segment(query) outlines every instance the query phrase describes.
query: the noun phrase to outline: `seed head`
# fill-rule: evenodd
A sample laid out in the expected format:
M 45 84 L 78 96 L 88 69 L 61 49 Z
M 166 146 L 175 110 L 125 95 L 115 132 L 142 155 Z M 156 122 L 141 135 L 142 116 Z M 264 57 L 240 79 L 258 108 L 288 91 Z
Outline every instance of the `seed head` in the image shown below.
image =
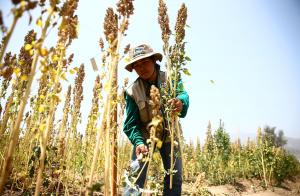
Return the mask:
M 82 63 L 78 71 L 77 76 L 75 80 L 74 98 L 74 110 L 77 112 L 74 112 L 78 114 L 80 109 L 81 102 L 83 99 L 83 86 L 82 86 L 85 75 L 84 66 Z
M 187 14 L 187 6 L 186 8 L 185 4 L 182 4 L 180 9 L 178 10 L 177 19 L 175 27 L 176 35 L 176 43 L 178 44 L 182 42 L 185 36 L 185 29 L 184 29 L 186 24 Z
M 71 53 L 73 54 L 69 54 L 71 55 L 69 56 L 67 61 L 67 65 L 71 65 L 72 61 L 73 63 L 74 53 Z
M 150 103 L 152 110 L 152 115 L 155 116 L 159 114 L 160 106 L 160 93 L 158 88 L 153 85 L 152 84 L 150 91 L 150 99 L 151 97 Z
M 112 8 L 108 8 L 106 11 L 106 13 L 104 21 L 104 32 L 106 39 L 109 43 L 113 43 L 114 40 L 117 39 L 118 25 L 118 18 L 117 14 L 115 14 Z
M 24 45 L 21 49 L 18 58 L 19 66 L 21 70 L 21 74 L 27 76 L 28 76 L 31 70 L 32 59 L 33 55 L 33 54 L 29 52 L 31 51 L 25 50 L 25 46 L 27 45 L 31 45 L 35 40 L 36 42 L 36 33 L 33 31 L 35 30 L 32 30 L 28 32 L 24 39 Z
M 163 0 L 159 0 L 158 17 L 158 22 L 160 25 L 160 26 L 162 33 L 162 39 L 164 43 L 167 43 L 169 39 L 171 32 L 169 25 L 169 18 L 167 14 L 167 7 Z
M 133 14 L 134 9 L 133 2 L 132 4 L 133 0 L 119 0 L 119 2 L 117 4 L 117 11 L 123 16 L 129 18 L 129 16 Z
M 77 8 L 78 4 L 78 0 L 69 0 L 64 3 L 60 12 L 59 15 L 63 17 L 63 19 L 61 25 L 60 25 L 58 34 L 60 38 L 59 42 L 66 42 L 67 44 L 67 46 L 71 44 L 72 40 L 77 38 L 78 34 L 77 33 L 78 17 L 79 16 L 75 15 L 75 11 Z
M 127 54 L 129 52 L 130 48 L 130 44 L 127 44 L 125 48 L 124 49 L 124 54 Z
M 13 66 L 16 59 L 16 55 L 12 56 L 11 52 L 9 52 L 5 54 L 3 66 L 0 70 L 0 75 L 6 79 L 11 79 L 11 77 L 13 73 Z
M 104 49 L 104 42 L 102 38 L 101 37 L 99 41 L 99 45 L 101 49 L 102 52 Z

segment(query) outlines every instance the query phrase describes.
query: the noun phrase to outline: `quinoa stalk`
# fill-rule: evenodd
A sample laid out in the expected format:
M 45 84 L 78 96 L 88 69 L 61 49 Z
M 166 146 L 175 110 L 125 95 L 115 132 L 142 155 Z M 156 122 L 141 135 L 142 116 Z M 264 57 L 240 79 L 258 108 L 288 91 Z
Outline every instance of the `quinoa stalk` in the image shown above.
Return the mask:
M 3 41 L 0 51 L 0 69 L 2 68 L 3 64 L 1 63 L 2 61 L 2 59 L 12 34 L 13 34 L 14 31 L 17 23 L 18 21 L 22 16 L 25 11 L 28 11 L 29 13 L 29 10 L 33 9 L 37 6 L 37 2 L 23 2 L 22 4 L 21 2 L 19 6 L 12 9 L 11 11 L 13 14 L 13 20 L 12 24 L 4 38 Z
M 175 27 L 175 43 L 173 46 L 169 46 L 169 38 L 171 34 L 171 31 L 169 27 L 169 18 L 167 12 L 167 7 L 163 0 L 159 0 L 158 15 L 158 22 L 160 25 L 162 33 L 163 47 L 163 52 L 166 57 L 167 81 L 167 88 L 162 90 L 168 92 L 164 99 L 165 108 L 167 109 L 166 113 L 167 123 L 167 128 L 170 133 L 171 147 L 171 160 L 169 173 L 170 177 L 170 182 L 169 186 L 172 190 L 173 179 L 174 159 L 174 144 L 175 134 L 178 134 L 177 138 L 181 137 L 178 124 L 178 116 L 172 112 L 173 109 L 168 106 L 168 100 L 176 98 L 176 93 L 178 86 L 178 82 L 180 78 L 180 73 L 181 69 L 184 73 L 188 73 L 186 68 L 181 68 L 189 58 L 186 58 L 184 48 L 185 44 L 183 41 L 185 34 L 184 28 L 186 23 L 187 13 L 186 5 L 182 4 L 180 9 L 178 10 L 177 19 Z M 179 143 L 180 141 L 183 139 L 179 139 Z
M 62 160 L 64 159 L 65 149 L 65 144 L 66 130 L 68 118 L 68 116 L 70 109 L 70 102 L 71 90 L 71 86 L 69 86 L 68 89 L 65 101 L 65 105 L 64 105 L 62 122 L 59 131 L 59 148 L 58 152 L 59 152 L 60 159 Z
M 117 68 L 118 62 L 118 55 L 112 53 L 111 61 L 110 66 L 110 76 L 109 78 L 110 92 L 108 96 L 108 100 L 110 100 L 108 103 L 108 109 L 106 118 L 107 122 L 106 141 L 106 155 L 112 155 L 108 157 L 112 160 L 106 159 L 106 176 L 110 176 L 109 182 L 106 178 L 106 183 L 110 182 L 109 183 L 111 188 L 111 194 L 114 195 L 116 194 L 116 190 L 117 168 L 117 154 L 116 133 L 117 131 L 115 122 L 117 122 L 117 106 L 116 102 L 117 98 L 117 76 L 118 66 Z M 110 146 L 110 137 L 112 140 L 111 148 Z M 110 168 L 111 172 L 112 173 L 108 174 L 109 172 L 108 168 Z M 119 48 L 119 43 L 116 50 L 117 52 Z M 106 189 L 106 193 L 108 194 L 108 189 Z M 110 152 L 110 149 L 112 149 L 112 152 Z
M 57 101 L 56 97 L 52 96 L 51 98 L 50 96 L 50 108 L 46 123 L 46 129 L 43 133 L 40 139 L 41 143 L 41 152 L 40 161 L 37 178 L 36 182 L 35 195 L 35 196 L 39 196 L 40 192 L 40 188 L 42 183 L 42 176 L 44 169 L 45 166 L 46 148 L 52 129 L 52 125 L 54 118 L 55 111 L 57 103 Z M 63 43 L 61 44 L 60 55 L 59 53 L 60 58 L 58 64 L 57 70 L 54 82 L 54 86 L 53 90 L 54 96 L 57 93 L 59 85 L 59 78 L 60 80 L 59 74 L 61 73 L 62 69 L 62 64 L 63 58 L 65 55 L 65 48 L 62 46 L 66 45 Z
M 7 34 L 4 39 L 2 47 L 0 51 L 0 68 L 2 68 L 2 63 L 1 65 L 2 59 L 4 54 L 10 39 L 13 32 L 16 26 L 18 19 L 19 21 L 20 16 L 19 16 L 15 14 L 13 20 L 12 24 Z
M 36 49 L 33 59 L 31 69 L 29 76 L 28 81 L 25 92 L 21 101 L 19 111 L 14 125 L 13 128 L 8 146 L 8 147 L 5 154 L 5 159 L 2 167 L 0 179 L 0 194 L 3 190 L 3 188 L 7 180 L 9 174 L 12 168 L 13 157 L 12 157 L 17 143 L 20 131 L 20 126 L 22 119 L 25 107 L 27 104 L 27 100 L 28 100 L 31 89 L 31 87 L 35 73 L 38 60 L 40 53 L 40 48 L 41 48 L 46 37 L 46 33 L 48 28 L 50 25 L 50 20 L 52 16 L 54 13 L 54 9 L 50 9 L 50 12 L 47 19 L 44 28 L 43 26 L 41 37 Z
M 105 177 L 104 181 L 105 185 L 104 195 L 117 195 L 117 149 L 118 151 L 117 144 L 117 118 L 118 114 L 117 109 L 117 102 L 118 80 L 118 65 L 120 57 L 119 52 L 121 41 L 125 31 L 128 27 L 128 20 L 129 16 L 133 14 L 133 7 L 132 0 L 120 0 L 117 4 L 117 9 L 119 16 L 115 14 L 112 8 L 107 8 L 106 15 L 104 21 L 104 33 L 109 44 L 109 48 L 108 52 L 110 57 L 109 68 L 108 66 L 109 74 L 108 83 L 109 91 L 106 104 L 108 104 L 107 109 L 107 113 L 105 117 L 107 127 L 105 133 L 105 139 L 106 137 L 105 146 Z M 121 23 L 118 23 L 119 19 L 123 19 Z
M 85 149 L 86 157 L 85 162 L 84 164 L 86 168 L 84 172 L 84 177 L 89 180 L 87 186 L 87 190 L 86 194 L 90 193 L 89 192 L 90 187 L 91 189 L 89 182 L 92 183 L 92 178 L 88 178 L 88 173 L 91 171 L 90 162 L 93 162 L 93 158 L 91 153 L 93 153 L 92 149 L 97 150 L 94 148 L 97 148 L 96 144 L 98 136 L 96 135 L 97 133 L 96 129 L 99 109 L 100 96 L 101 97 L 100 93 L 102 89 L 102 85 L 101 80 L 99 74 L 96 78 L 93 90 L 93 95 L 91 111 L 90 112 L 86 129 Z M 97 158 L 99 153 L 97 152 L 96 151 Z M 98 149 L 100 144 L 99 142 L 98 147 Z M 97 161 L 97 160 L 98 159 L 94 160 Z M 100 137 L 99 140 L 101 139 Z M 94 167 L 95 169 L 95 164 Z
M 87 187 L 88 187 L 86 194 L 86 196 L 90 195 L 89 194 L 89 190 L 88 189 L 91 188 L 91 187 L 93 180 L 94 171 L 97 163 L 98 155 L 99 157 L 100 147 L 102 132 L 103 134 L 107 127 L 106 120 L 106 118 L 105 118 L 107 114 L 107 104 L 105 104 L 105 106 L 103 114 L 101 126 L 98 132 L 96 143 L 96 145 L 94 149 L 94 151 L 90 173 L 89 181 Z
M 0 137 L 2 137 L 5 132 L 7 125 L 7 123 L 9 119 L 10 114 L 9 110 L 11 106 L 13 103 L 13 94 L 12 92 L 8 99 L 5 107 L 5 112 L 1 121 L 0 128 Z
M 150 133 L 150 138 L 148 142 L 150 146 L 150 151 L 147 158 L 148 164 L 147 162 L 148 166 L 146 172 L 146 176 L 147 176 L 153 157 L 154 152 L 156 147 L 160 148 L 162 143 L 160 136 L 162 135 L 162 130 L 163 126 L 162 125 L 163 119 L 159 113 L 160 109 L 160 94 L 159 89 L 152 85 L 150 91 L 150 95 L 151 99 L 150 103 L 152 111 L 152 115 L 153 117 L 151 121 L 148 126 Z M 146 177 L 144 185 L 145 188 L 147 184 L 147 177 Z

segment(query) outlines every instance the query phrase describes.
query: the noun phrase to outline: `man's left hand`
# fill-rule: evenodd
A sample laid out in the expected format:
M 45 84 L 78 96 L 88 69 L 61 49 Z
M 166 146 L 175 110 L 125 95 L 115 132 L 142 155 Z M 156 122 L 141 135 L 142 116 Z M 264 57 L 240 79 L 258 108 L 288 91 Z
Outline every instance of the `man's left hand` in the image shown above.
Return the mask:
M 177 98 L 172 98 L 174 99 L 171 99 L 167 102 L 174 108 L 173 111 L 176 112 L 181 112 L 183 108 L 183 104 L 181 100 Z

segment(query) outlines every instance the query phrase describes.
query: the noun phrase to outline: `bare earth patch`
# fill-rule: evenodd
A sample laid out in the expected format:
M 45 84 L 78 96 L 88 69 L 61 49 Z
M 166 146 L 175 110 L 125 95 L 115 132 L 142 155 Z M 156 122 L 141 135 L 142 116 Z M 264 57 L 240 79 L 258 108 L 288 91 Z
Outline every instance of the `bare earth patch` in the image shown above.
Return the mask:
M 249 180 L 241 179 L 234 185 L 208 186 L 204 183 L 201 185 L 195 183 L 183 184 L 183 195 L 202 195 L 225 196 L 300 196 L 300 176 L 293 181 L 288 180 L 283 183 L 280 187 L 272 187 L 267 190 L 260 186 L 260 182 L 256 180 Z

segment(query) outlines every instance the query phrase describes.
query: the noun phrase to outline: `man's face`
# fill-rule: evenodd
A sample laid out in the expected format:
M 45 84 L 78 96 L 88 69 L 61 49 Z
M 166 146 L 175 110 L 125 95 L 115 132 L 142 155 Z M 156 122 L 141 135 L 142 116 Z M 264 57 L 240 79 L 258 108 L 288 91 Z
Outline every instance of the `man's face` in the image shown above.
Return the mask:
M 140 77 L 145 80 L 151 79 L 150 78 L 153 74 L 155 69 L 154 62 L 151 58 L 145 58 L 140 60 L 135 63 L 134 62 L 133 68 L 139 76 Z

